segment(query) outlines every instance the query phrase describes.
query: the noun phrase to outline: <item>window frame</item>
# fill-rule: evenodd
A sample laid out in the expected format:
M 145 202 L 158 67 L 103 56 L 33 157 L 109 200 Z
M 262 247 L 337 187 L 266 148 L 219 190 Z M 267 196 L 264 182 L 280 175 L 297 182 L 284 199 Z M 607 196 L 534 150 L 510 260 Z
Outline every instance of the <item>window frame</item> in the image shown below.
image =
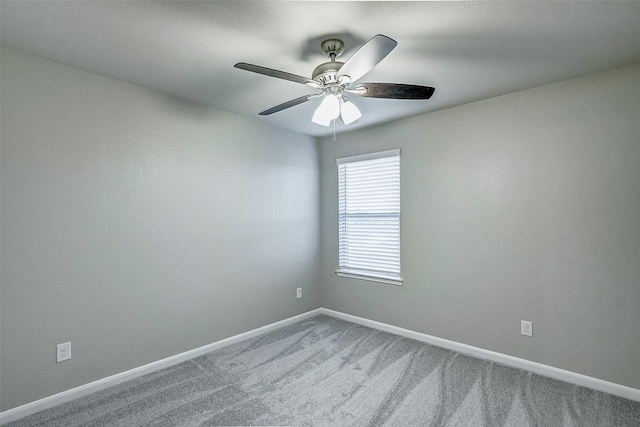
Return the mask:
M 338 168 L 338 268 L 334 271 L 338 276 L 343 277 L 390 284 L 399 286 L 403 284 L 403 279 L 401 273 L 401 184 L 400 180 L 401 174 L 400 149 L 383 151 L 335 159 Z M 393 253 L 397 258 L 397 271 L 389 272 L 367 270 L 360 268 L 355 268 L 340 264 L 343 262 L 343 249 L 348 242 L 343 234 L 343 223 L 346 227 L 348 217 L 361 217 L 378 218 L 389 217 L 397 218 L 397 250 Z M 397 198 L 397 213 L 377 213 L 371 214 L 364 212 L 348 214 L 345 197 L 347 197 L 346 188 L 341 188 L 341 167 L 347 168 L 349 164 L 378 160 L 393 157 L 397 158 L 397 185 L 394 185 L 394 191 L 397 187 L 397 192 L 390 196 L 392 199 Z M 348 179 L 347 174 L 343 179 Z M 344 186 L 348 185 L 344 181 Z

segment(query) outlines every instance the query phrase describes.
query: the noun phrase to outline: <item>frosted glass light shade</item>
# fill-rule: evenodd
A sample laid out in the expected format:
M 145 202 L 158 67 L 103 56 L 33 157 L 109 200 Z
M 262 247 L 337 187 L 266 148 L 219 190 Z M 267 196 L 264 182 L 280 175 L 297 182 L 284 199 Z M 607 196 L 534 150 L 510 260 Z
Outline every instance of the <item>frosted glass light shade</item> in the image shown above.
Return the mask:
M 341 106 L 341 118 L 344 124 L 348 125 L 354 122 L 359 119 L 362 115 L 358 108 L 353 103 L 349 101 L 345 101 Z
M 338 99 L 335 95 L 331 94 L 327 94 L 323 100 L 321 104 L 316 110 L 312 118 L 312 122 L 319 124 L 323 126 L 329 126 L 331 121 L 337 118 L 340 114 L 340 103 Z

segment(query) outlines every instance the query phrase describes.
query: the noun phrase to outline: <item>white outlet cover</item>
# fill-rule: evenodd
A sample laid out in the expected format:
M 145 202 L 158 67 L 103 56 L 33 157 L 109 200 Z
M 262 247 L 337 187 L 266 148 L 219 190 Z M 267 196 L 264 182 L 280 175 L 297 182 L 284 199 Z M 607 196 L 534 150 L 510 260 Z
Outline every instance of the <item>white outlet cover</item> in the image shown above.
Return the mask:
M 521 320 L 521 334 L 527 336 L 532 336 L 532 322 L 530 321 Z
M 72 343 L 68 342 L 66 343 L 58 344 L 56 347 L 56 362 L 58 363 L 67 360 L 71 359 L 71 344 Z
M 296 293 L 297 296 L 295 297 L 300 298 L 302 297 L 302 288 L 297 288 L 297 295 Z

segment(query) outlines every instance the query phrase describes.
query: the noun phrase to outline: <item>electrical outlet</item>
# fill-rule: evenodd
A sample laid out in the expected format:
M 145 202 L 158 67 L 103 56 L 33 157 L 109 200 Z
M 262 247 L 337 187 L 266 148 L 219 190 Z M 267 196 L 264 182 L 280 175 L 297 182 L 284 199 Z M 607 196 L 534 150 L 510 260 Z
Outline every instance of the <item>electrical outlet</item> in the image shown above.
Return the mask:
M 521 320 L 521 334 L 527 336 L 532 336 L 532 322 L 530 321 Z
M 302 296 L 302 288 L 300 287 L 298 288 L 297 289 L 296 298 L 301 298 Z
M 56 362 L 58 363 L 67 360 L 71 359 L 71 344 L 72 343 L 68 342 L 67 343 L 59 344 L 56 347 Z

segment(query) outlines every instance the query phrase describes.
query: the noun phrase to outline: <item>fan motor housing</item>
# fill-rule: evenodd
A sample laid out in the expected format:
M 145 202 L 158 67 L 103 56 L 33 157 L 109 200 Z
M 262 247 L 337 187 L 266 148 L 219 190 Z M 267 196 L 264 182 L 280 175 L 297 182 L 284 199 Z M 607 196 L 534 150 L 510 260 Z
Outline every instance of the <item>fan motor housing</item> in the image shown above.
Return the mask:
M 320 83 L 325 85 L 330 84 L 338 84 L 337 74 L 340 69 L 344 64 L 344 62 L 332 61 L 330 62 L 326 62 L 316 67 L 312 74 L 312 79 Z

